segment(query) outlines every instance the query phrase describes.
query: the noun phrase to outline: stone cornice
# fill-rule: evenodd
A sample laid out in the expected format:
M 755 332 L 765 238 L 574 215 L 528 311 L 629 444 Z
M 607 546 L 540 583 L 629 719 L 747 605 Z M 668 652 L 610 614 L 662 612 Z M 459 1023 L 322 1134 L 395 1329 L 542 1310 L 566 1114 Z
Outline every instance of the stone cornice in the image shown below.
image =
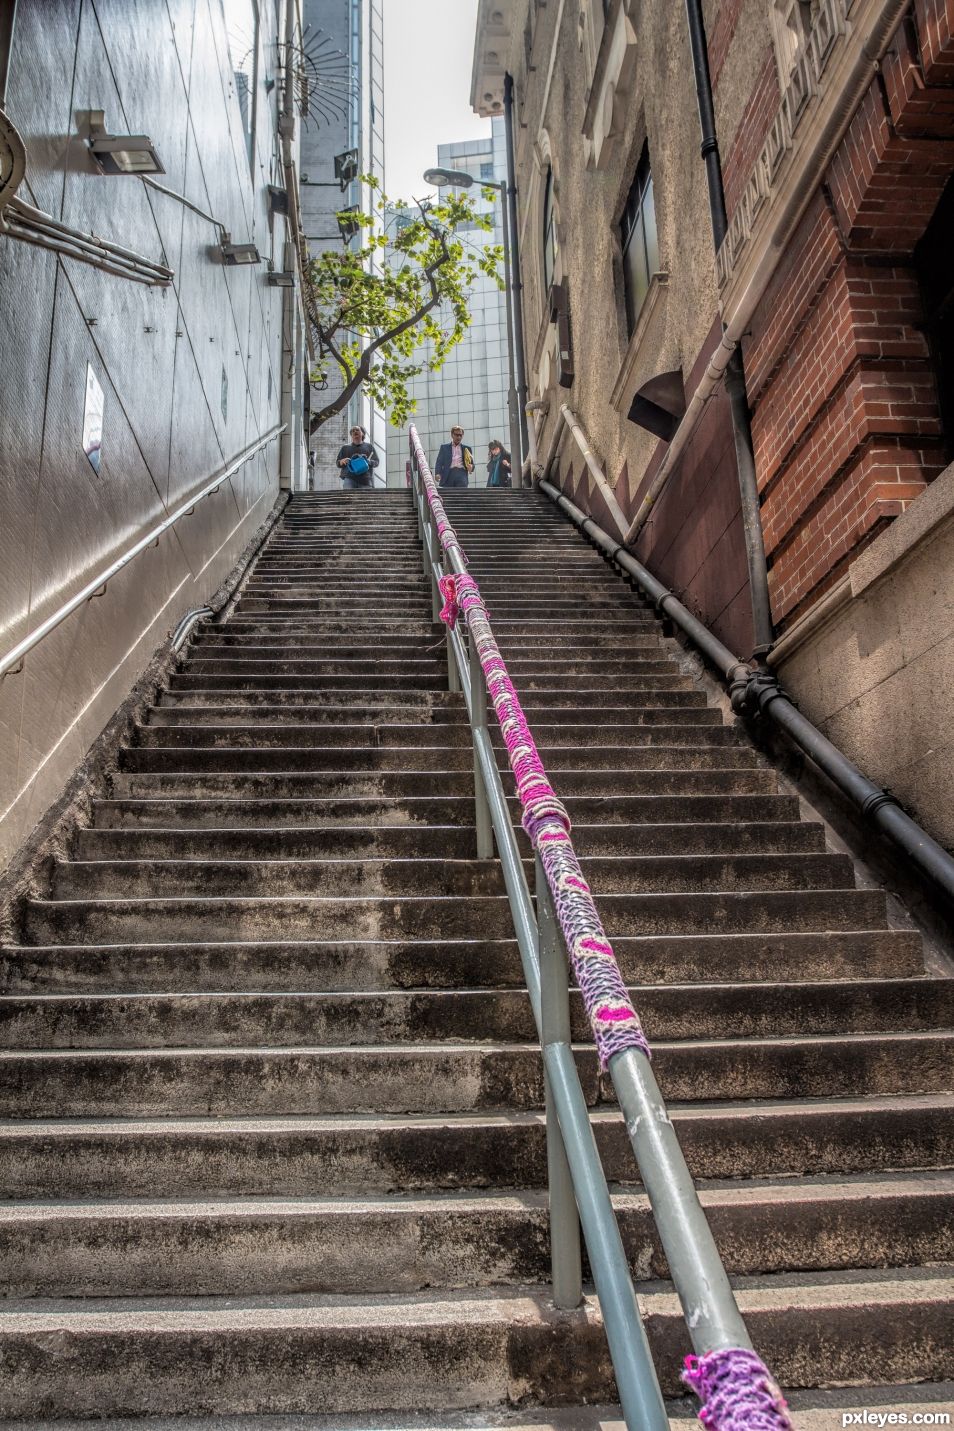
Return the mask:
M 747 290 L 752 276 L 765 261 L 765 249 L 775 241 L 776 219 L 786 209 L 817 152 L 819 142 L 843 104 L 849 82 L 875 18 L 884 10 L 884 0 L 821 0 L 806 52 L 800 59 L 783 94 L 780 105 L 717 256 L 717 274 L 724 315 L 733 313 L 738 297 Z

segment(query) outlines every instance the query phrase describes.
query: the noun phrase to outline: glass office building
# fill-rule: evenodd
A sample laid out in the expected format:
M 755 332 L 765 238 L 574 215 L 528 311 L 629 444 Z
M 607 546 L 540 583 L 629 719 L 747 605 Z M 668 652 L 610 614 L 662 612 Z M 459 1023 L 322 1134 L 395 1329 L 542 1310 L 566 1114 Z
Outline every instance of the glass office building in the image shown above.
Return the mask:
M 332 86 L 323 102 L 319 78 L 314 107 L 321 115 L 301 130 L 301 195 L 303 227 L 311 253 L 342 246 L 335 214 L 356 205 L 372 213 L 372 192 L 356 178 L 342 191 L 335 179 L 334 159 L 350 150 L 358 151 L 357 173 L 374 175 L 384 188 L 383 31 L 382 0 L 303 0 L 304 50 L 314 57 L 319 74 L 326 73 Z M 385 413 L 360 391 L 343 412 L 321 427 L 310 441 L 315 454 L 315 486 L 338 486 L 334 457 L 355 422 L 366 428 L 380 455 L 379 481 L 383 481 L 386 444 Z M 311 390 L 312 409 L 317 409 L 341 391 L 342 384 L 332 366 L 327 388 Z M 351 91 L 347 105 L 341 105 L 331 96 L 338 91 L 338 75 L 350 65 Z M 360 235 L 350 242 L 360 247 Z
M 465 430 L 465 442 L 474 449 L 477 483 L 486 482 L 487 444 L 495 436 L 509 449 L 507 398 L 508 372 L 505 295 L 495 284 L 481 273 L 469 299 L 472 321 L 466 335 L 437 372 L 425 371 L 412 381 L 411 390 L 418 406 L 412 416 L 430 461 L 434 462 L 440 443 L 449 439 L 450 427 L 458 422 Z M 498 181 L 506 178 L 505 124 L 502 117 L 492 119 L 492 134 L 486 139 L 438 146 L 437 165 L 473 174 L 475 178 Z M 387 444 L 387 473 L 389 485 L 404 485 L 407 456 L 407 431 L 389 426 Z M 501 198 L 487 202 L 476 188 L 471 190 L 481 211 L 495 214 L 493 233 L 475 229 L 461 234 L 466 243 L 483 246 L 502 243 Z M 390 220 L 400 223 L 400 210 Z

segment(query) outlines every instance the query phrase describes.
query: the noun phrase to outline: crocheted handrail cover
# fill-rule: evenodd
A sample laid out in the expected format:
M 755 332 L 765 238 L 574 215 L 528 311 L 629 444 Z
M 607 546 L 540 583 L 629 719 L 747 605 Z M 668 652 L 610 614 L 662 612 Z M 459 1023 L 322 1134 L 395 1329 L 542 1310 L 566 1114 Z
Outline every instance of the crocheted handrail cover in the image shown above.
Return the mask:
M 570 839 L 570 816 L 552 788 L 497 643 L 476 581 L 469 574 L 443 576 L 439 583 L 444 602 L 440 618 L 452 629 L 462 613 L 486 678 L 488 694 L 498 718 L 523 811 L 522 824 L 540 858 L 569 955 L 570 963 L 592 1027 L 601 1066 L 605 1069 L 612 1057 L 631 1048 L 650 1056 L 649 1046 Z M 463 565 L 467 559 L 446 513 L 417 436 L 411 432 L 426 493 L 443 551 L 456 550 Z
M 481 660 L 489 695 L 501 727 L 523 810 L 522 824 L 541 860 L 603 1067 L 618 1053 L 630 1047 L 651 1056 L 649 1047 L 570 840 L 570 816 L 547 781 L 546 773 L 496 642 L 477 583 L 470 575 L 447 575 L 438 581 L 444 601 L 440 619 L 452 630 L 462 613 Z M 686 1359 L 683 1379 L 703 1402 L 698 1417 L 709 1431 L 793 1431 L 787 1405 L 769 1370 L 752 1349 L 729 1347 Z M 411 440 L 443 552 L 456 551 L 462 566 L 468 561 L 444 508 L 415 429 L 411 427 Z

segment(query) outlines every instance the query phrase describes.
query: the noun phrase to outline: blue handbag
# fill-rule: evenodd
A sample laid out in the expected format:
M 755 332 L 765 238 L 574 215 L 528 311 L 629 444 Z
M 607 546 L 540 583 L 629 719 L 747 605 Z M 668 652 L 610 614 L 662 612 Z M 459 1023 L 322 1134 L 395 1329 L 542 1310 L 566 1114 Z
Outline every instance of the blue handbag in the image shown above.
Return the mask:
M 349 458 L 348 465 L 348 469 L 351 474 L 355 476 L 362 476 L 368 474 L 370 470 L 370 465 L 367 458 L 362 455 L 358 454 Z

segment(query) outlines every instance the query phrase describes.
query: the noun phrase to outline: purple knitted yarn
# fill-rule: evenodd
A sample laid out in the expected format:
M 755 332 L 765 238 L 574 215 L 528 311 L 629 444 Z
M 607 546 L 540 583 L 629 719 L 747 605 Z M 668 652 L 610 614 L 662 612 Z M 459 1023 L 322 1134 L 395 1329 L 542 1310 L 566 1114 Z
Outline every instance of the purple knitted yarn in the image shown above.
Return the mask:
M 446 575 L 439 578 L 439 590 L 444 599 L 444 604 L 440 612 L 440 620 L 453 631 L 459 617 L 460 609 L 456 594 L 456 578 L 452 575 Z
M 786 1403 L 780 1389 L 759 1356 L 751 1349 L 727 1348 L 712 1351 L 701 1357 L 689 1356 L 685 1359 L 684 1381 L 703 1402 L 698 1418 L 709 1431 L 793 1431 Z
M 551 786 L 503 658 L 499 650 L 477 582 L 468 574 L 441 577 L 440 589 L 445 601 L 440 617 L 452 630 L 462 612 L 486 677 L 488 694 L 500 724 L 523 812 L 522 823 L 542 863 L 575 978 L 587 1010 L 602 1068 L 617 1054 L 633 1048 L 650 1057 L 649 1047 L 570 839 L 570 816 Z M 410 434 L 443 551 L 456 550 L 464 565 L 467 561 L 447 516 L 414 428 Z

